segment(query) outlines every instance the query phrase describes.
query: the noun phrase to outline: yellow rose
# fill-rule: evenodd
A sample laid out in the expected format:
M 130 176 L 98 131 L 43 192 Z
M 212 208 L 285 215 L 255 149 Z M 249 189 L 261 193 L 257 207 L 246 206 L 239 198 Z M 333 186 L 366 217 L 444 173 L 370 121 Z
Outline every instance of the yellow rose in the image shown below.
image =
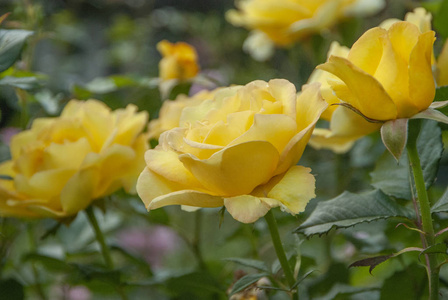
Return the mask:
M 279 46 L 286 46 L 311 34 L 317 33 L 328 28 L 345 16 L 352 14 L 359 14 L 372 13 L 383 7 L 384 3 L 382 0 L 317 0 L 313 1 L 305 0 L 244 0 L 236 2 L 237 10 L 232 10 L 228 11 L 226 16 L 230 23 L 236 26 L 241 26 L 253 31 L 244 47 L 253 52 L 253 56 L 261 60 L 265 59 L 272 51 L 266 42 L 267 38 L 275 44 Z M 262 49 L 258 49 L 250 45 L 250 41 L 265 45 Z
M 159 64 L 159 77 L 163 80 L 168 80 L 172 79 L 185 80 L 195 77 L 199 71 L 199 66 L 197 60 L 197 54 L 195 49 L 190 45 L 184 42 L 172 43 L 164 40 L 157 43 L 157 49 L 162 54 L 162 58 Z
M 444 86 L 448 85 L 448 40 L 447 40 L 444 45 L 442 51 L 439 56 L 437 62 L 437 77 L 436 75 L 437 80 L 437 84 L 440 86 Z
M 318 84 L 305 87 L 301 95 L 297 97 L 294 85 L 285 80 L 272 80 L 269 82 L 255 81 L 247 85 L 224 88 L 218 91 L 213 98 L 205 101 L 194 107 L 188 107 L 183 110 L 180 122 L 183 126 L 162 133 L 157 148 L 145 152 L 146 167 L 140 176 L 137 185 L 137 192 L 149 210 L 169 205 L 181 205 L 193 207 L 219 207 L 224 205 L 231 215 L 237 220 L 244 223 L 253 222 L 268 212 L 270 208 L 278 206 L 293 214 L 303 211 L 308 201 L 314 197 L 314 177 L 309 173 L 310 169 L 300 166 L 295 166 L 301 156 L 318 118 L 327 105 L 320 95 Z
M 343 107 L 338 107 L 331 112 L 330 128 L 316 130 L 311 142 L 313 146 L 333 149 L 338 152 L 343 152 L 348 150 L 355 140 L 381 128 L 383 122 L 396 119 L 409 118 L 427 109 L 433 101 L 435 93 L 435 86 L 431 66 L 432 49 L 435 38 L 433 31 L 421 32 L 417 26 L 409 22 L 402 21 L 393 23 L 388 30 L 378 27 L 369 30 L 357 41 L 346 55 L 330 55 L 328 62 L 316 68 L 332 73 L 335 77 L 321 76 L 321 81 L 327 81 L 335 95 L 342 104 L 348 104 L 353 110 Z M 338 102 L 330 94 L 323 92 L 325 99 L 332 103 Z M 361 115 L 367 118 L 377 123 L 366 122 Z
M 182 111 L 185 107 L 194 106 L 198 105 L 205 100 L 213 98 L 214 94 L 219 90 L 219 88 L 211 91 L 203 90 L 196 94 L 190 97 L 183 94 L 178 95 L 174 101 L 170 100 L 164 101 L 162 106 L 160 110 L 158 119 L 151 120 L 149 124 L 149 138 L 159 138 L 161 133 L 170 129 L 180 126 L 179 122 L 181 118 Z
M 112 112 L 104 103 L 94 100 L 83 101 L 72 100 L 65 107 L 60 117 L 54 118 L 41 118 L 34 120 L 31 128 L 14 136 L 11 142 L 11 160 L 4 162 L 0 165 L 0 174 L 12 177 L 12 180 L 0 179 L 0 215 L 19 217 L 46 217 L 61 218 L 70 216 L 85 208 L 95 199 L 103 197 L 121 188 L 135 193 L 135 184 L 138 176 L 144 166 L 143 154 L 147 149 L 147 135 L 141 131 L 146 127 L 148 117 L 146 112 L 137 112 L 137 106 L 129 105 L 124 109 L 119 109 Z

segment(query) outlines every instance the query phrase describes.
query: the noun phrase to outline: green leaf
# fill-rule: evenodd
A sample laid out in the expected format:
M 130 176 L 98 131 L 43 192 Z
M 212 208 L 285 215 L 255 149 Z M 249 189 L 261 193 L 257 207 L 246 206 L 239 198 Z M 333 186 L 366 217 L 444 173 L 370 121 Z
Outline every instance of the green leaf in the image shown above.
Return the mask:
M 230 293 L 230 296 L 241 291 L 242 291 L 250 286 L 255 283 L 263 277 L 266 277 L 270 275 L 266 273 L 258 273 L 256 274 L 250 274 L 246 275 L 241 278 L 234 284 Z
M 8 30 L 0 29 L 0 73 L 11 67 L 18 58 L 21 52 L 25 42 L 28 37 L 34 33 L 30 31 L 14 29 L 15 30 Z
M 74 270 L 74 269 L 73 265 L 69 264 L 64 261 L 57 258 L 52 257 L 35 253 L 31 253 L 23 257 L 24 261 L 29 261 L 42 263 L 45 268 L 52 271 L 57 272 L 70 272 Z
M 376 266 L 394 256 L 395 255 L 391 254 L 389 255 L 385 255 L 373 257 L 368 258 L 357 261 L 349 265 L 349 268 L 354 267 L 360 267 L 369 266 L 369 273 L 371 274 L 373 270 Z
M 439 34 L 445 38 L 448 38 L 448 17 L 447 19 L 448 13 L 448 0 L 443 0 L 436 15 L 434 17 L 434 23 L 433 21 L 434 28 Z
M 116 270 L 110 270 L 103 268 L 97 267 L 90 265 L 73 264 L 76 269 L 77 273 L 73 273 L 70 275 L 74 275 L 83 281 L 88 281 L 97 280 L 109 283 L 113 285 L 117 285 L 121 284 L 121 275 L 120 271 Z
M 205 272 L 193 272 L 178 276 L 174 276 L 167 279 L 163 284 L 166 289 L 173 295 L 182 295 L 183 299 L 222 299 L 225 295 L 224 288 L 220 286 L 220 285 L 209 273 Z
M 251 259 L 235 258 L 226 258 L 223 260 L 230 261 L 231 261 L 244 266 L 253 268 L 262 271 L 267 272 L 270 270 L 269 269 L 263 261 L 255 260 Z
M 386 152 L 377 161 L 374 171 L 370 174 L 372 179 L 371 184 L 376 188 L 381 190 L 388 195 L 402 199 L 412 199 L 412 195 L 410 187 L 410 178 L 411 174 L 407 153 L 403 153 L 397 165 L 394 158 Z M 432 121 L 425 121 L 423 125 L 417 141 L 418 152 L 419 152 L 426 187 L 429 188 L 434 181 L 437 173 L 439 161 L 443 151 L 443 146 L 441 138 L 441 131 L 436 122 Z
M 409 209 L 400 206 L 379 190 L 375 190 L 359 194 L 354 194 L 349 192 L 345 192 L 337 197 L 331 200 L 319 202 L 316 207 L 307 220 L 296 229 L 296 232 L 305 234 L 307 236 L 311 236 L 317 234 L 321 235 L 330 231 L 333 227 L 338 228 L 347 228 L 363 222 L 369 222 L 380 219 L 384 219 L 394 217 L 399 217 L 412 219 L 414 215 L 413 211 Z
M 421 255 L 422 255 L 430 253 L 439 253 L 446 254 L 448 249 L 447 245 L 444 243 L 438 243 L 427 248 L 421 252 L 420 251 L 419 257 L 420 259 Z
M 435 203 L 431 209 L 432 212 L 448 212 L 448 188 L 447 188 L 441 198 Z
M 394 120 L 391 120 L 384 123 L 381 128 L 381 136 L 383 143 L 388 150 L 394 157 L 398 162 L 402 154 L 405 147 L 406 147 L 407 137 L 408 119 L 398 119 Z
M 371 177 L 371 183 L 375 188 L 380 189 L 387 194 L 402 199 L 411 199 L 412 197 L 410 186 L 410 169 L 408 164 L 407 153 L 404 153 L 397 164 L 396 160 L 386 150 L 376 163 L 374 171 L 370 173 Z
M 6 279 L 4 279 L 0 280 L 0 300 L 21 300 L 25 298 L 23 285 L 19 282 L 17 280 L 10 278 Z
M 426 273 L 425 268 L 416 264 L 412 264 L 405 269 L 401 271 L 395 273 L 391 276 L 383 281 L 384 283 L 381 289 L 381 300 L 396 299 L 427 299 L 427 291 L 424 290 L 427 284 Z
M 434 97 L 433 103 L 436 102 L 448 100 L 448 86 L 440 86 L 442 87 L 437 87 L 436 90 L 435 99 Z

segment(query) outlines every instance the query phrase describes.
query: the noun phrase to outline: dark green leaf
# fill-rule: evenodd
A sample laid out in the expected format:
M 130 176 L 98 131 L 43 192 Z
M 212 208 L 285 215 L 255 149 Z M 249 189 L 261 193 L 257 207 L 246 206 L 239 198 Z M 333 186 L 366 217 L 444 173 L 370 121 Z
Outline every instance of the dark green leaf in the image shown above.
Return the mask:
M 389 255 L 385 255 L 368 258 L 357 261 L 353 263 L 348 268 L 355 267 L 369 266 L 369 273 L 372 273 L 373 269 L 378 265 L 383 262 L 394 256 L 395 255 L 391 254 Z
M 338 228 L 347 228 L 363 222 L 370 222 L 376 220 L 394 217 L 413 218 L 414 214 L 412 210 L 400 206 L 379 190 L 375 190 L 360 194 L 354 194 L 349 192 L 345 192 L 337 197 L 327 201 L 319 202 L 316 208 L 305 222 L 296 229 L 296 232 L 302 233 L 308 236 L 318 234 L 320 235 L 329 232 L 333 227 Z
M 8 175 L 0 175 L 0 180 L 13 180 L 14 178 Z
M 97 280 L 109 283 L 113 285 L 118 285 L 122 282 L 120 281 L 121 275 L 120 271 L 116 270 L 110 270 L 103 268 L 97 267 L 90 265 L 73 264 L 77 271 L 77 274 L 72 274 L 78 276 L 83 281 L 87 281 Z
M 269 276 L 269 274 L 265 273 L 259 273 L 255 274 L 250 274 L 246 275 L 241 278 L 234 284 L 230 293 L 230 295 L 232 295 L 241 291 L 242 291 L 250 286 L 255 283 L 263 277 Z
M 408 266 L 405 270 L 397 272 L 385 280 L 383 285 L 381 289 L 381 300 L 398 299 L 427 299 L 427 291 L 425 291 L 425 287 L 427 284 L 426 273 L 425 268 L 416 264 Z
M 434 102 L 439 101 L 443 101 L 448 100 L 448 86 L 441 86 L 436 88 L 436 92 L 434 100 L 433 100 Z
M 407 153 L 404 153 L 401 157 L 398 163 L 389 152 L 385 151 L 382 156 L 378 160 L 372 173 L 371 171 L 371 183 L 375 188 L 380 189 L 387 194 L 402 199 L 411 199 L 412 195 L 410 187 L 410 169 L 408 164 Z
M 256 269 L 261 271 L 268 272 L 269 269 L 268 268 L 264 262 L 262 261 L 250 259 L 236 258 L 226 258 L 225 260 L 234 262 L 238 264 Z
M 166 210 L 162 208 L 163 209 L 152 210 L 149 212 L 147 212 L 147 218 L 149 221 L 149 222 L 157 224 L 168 225 L 170 224 L 170 217 Z
M 221 287 L 219 283 L 215 281 L 213 277 L 209 273 L 203 272 L 192 272 L 179 276 L 175 276 L 171 277 L 163 283 L 165 287 L 172 295 L 182 295 L 184 300 L 186 295 L 190 299 L 198 299 L 199 297 L 203 297 L 203 299 L 220 299 L 225 295 L 224 288 Z
M 411 199 L 412 195 L 410 187 L 410 169 L 406 152 L 404 153 L 397 164 L 391 155 L 385 152 L 377 162 L 374 170 L 371 174 L 372 181 L 372 185 L 387 194 L 402 199 Z M 417 145 L 420 157 L 425 183 L 427 188 L 431 186 L 435 179 L 437 173 L 439 161 L 443 151 L 443 146 L 441 138 L 441 131 L 436 122 L 432 121 L 425 121 L 423 125 L 417 141 Z
M 24 290 L 23 285 L 16 280 L 14 279 L 10 278 L 8 279 L 4 279 L 0 280 L 0 300 L 20 300 L 24 299 Z
M 74 269 L 73 265 L 69 264 L 62 260 L 52 257 L 35 253 L 31 253 L 23 257 L 24 261 L 29 261 L 42 263 L 46 269 L 56 272 L 69 272 L 74 270 Z
M 15 30 L 8 30 L 0 29 L 0 73 L 11 67 L 18 58 L 20 54 L 26 40 L 29 36 L 33 34 L 31 31 L 14 29 Z
M 441 198 L 435 203 L 431 209 L 432 212 L 448 212 L 448 188 L 447 188 Z
M 448 0 L 443 0 L 436 15 L 434 17 L 434 22 L 433 22 L 435 30 L 442 36 L 445 38 L 448 38 L 448 17 L 447 19 L 448 13 Z

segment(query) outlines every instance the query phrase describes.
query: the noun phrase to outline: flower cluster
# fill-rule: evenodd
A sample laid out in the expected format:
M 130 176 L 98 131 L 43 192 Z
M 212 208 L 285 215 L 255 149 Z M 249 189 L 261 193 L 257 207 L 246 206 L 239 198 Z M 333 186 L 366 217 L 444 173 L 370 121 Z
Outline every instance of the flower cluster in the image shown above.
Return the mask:
M 34 120 L 31 128 L 14 136 L 11 142 L 11 159 L 0 164 L 0 174 L 4 176 L 0 181 L 0 214 L 4 216 L 27 217 L 45 217 L 62 218 L 74 215 L 79 211 L 86 208 L 93 200 L 109 195 L 122 187 L 129 192 L 135 192 L 135 182 L 144 165 L 143 155 L 147 148 L 147 134 L 142 132 L 146 126 L 148 117 L 147 112 L 137 112 L 137 106 L 129 105 L 125 108 L 112 111 L 103 103 L 95 100 L 81 101 L 72 100 L 66 106 L 59 118 L 41 118 Z
M 149 210 L 172 204 L 183 205 L 188 209 L 199 207 L 217 207 L 224 206 L 236 220 L 246 223 L 253 222 L 267 213 L 270 208 L 278 206 L 293 214 L 303 211 L 308 201 L 314 197 L 314 178 L 310 173 L 310 169 L 295 165 L 299 160 L 317 121 L 327 105 L 320 95 L 318 84 L 307 86 L 298 97 L 294 85 L 285 80 L 272 80 L 269 82 L 255 81 L 244 86 L 236 86 L 222 89 L 214 93 L 213 98 L 208 99 L 195 106 L 190 106 L 183 109 L 179 123 L 180 127 L 164 132 L 160 137 L 158 147 L 145 153 L 146 165 L 137 182 L 137 191 Z

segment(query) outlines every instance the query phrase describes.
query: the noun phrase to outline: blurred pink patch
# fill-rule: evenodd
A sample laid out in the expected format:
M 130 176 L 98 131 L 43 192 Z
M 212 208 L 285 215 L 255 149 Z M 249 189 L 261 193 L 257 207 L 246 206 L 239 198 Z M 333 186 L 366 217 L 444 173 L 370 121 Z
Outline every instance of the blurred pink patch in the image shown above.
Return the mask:
M 91 294 L 89 290 L 85 287 L 83 286 L 75 286 L 70 288 L 67 294 L 67 298 L 64 299 L 75 300 L 86 300 L 91 299 Z
M 10 141 L 13 136 L 21 131 L 20 128 L 12 127 L 7 127 L 0 130 L 0 141 L 5 144 L 8 145 L 10 144 Z
M 164 256 L 176 249 L 180 241 L 179 237 L 174 231 L 167 227 L 161 226 L 157 226 L 149 229 L 133 228 L 122 231 L 118 234 L 118 243 L 124 248 L 132 252 L 140 254 L 151 266 L 153 268 L 160 268 L 162 265 Z
M 212 90 L 220 86 L 225 86 L 227 81 L 224 75 L 220 72 L 216 70 L 203 70 L 201 73 L 202 76 L 208 78 L 208 82 L 207 83 L 203 83 L 193 82 L 193 83 L 189 91 L 189 96 L 192 96 L 201 91 L 205 89 L 208 90 Z
M 92 295 L 90 291 L 87 287 L 83 286 L 75 286 L 63 285 L 61 286 L 56 286 L 52 289 L 50 298 L 53 299 L 77 300 L 88 300 L 92 299 Z

